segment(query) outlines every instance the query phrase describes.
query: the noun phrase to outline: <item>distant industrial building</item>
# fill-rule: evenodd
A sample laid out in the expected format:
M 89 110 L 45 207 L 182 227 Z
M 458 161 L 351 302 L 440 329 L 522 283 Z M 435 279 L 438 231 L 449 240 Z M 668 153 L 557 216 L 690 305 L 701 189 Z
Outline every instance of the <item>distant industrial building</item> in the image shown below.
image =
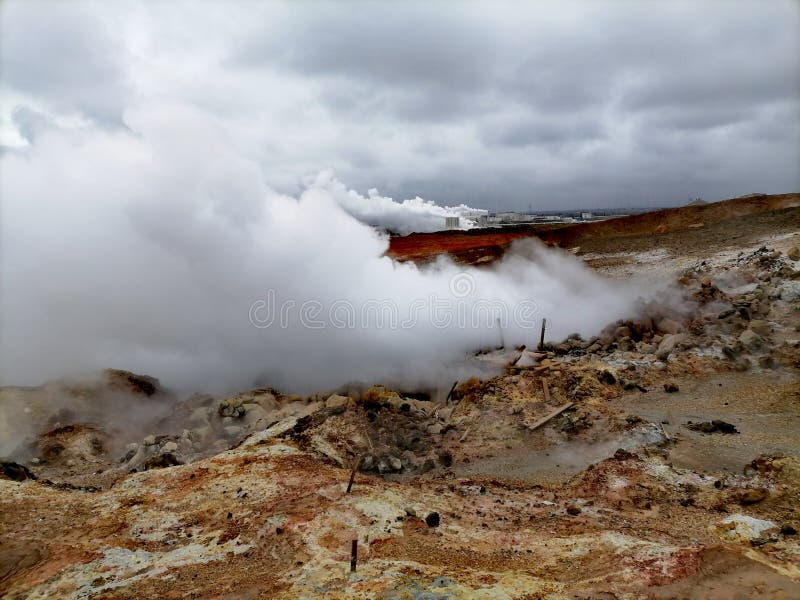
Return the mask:
M 454 229 L 460 229 L 460 218 L 456 216 L 455 217 L 447 216 L 445 218 L 445 229 L 449 230 Z
M 470 214 L 464 215 L 464 218 L 472 223 L 478 227 L 487 227 L 488 223 L 488 215 L 486 214 L 474 213 L 476 214 Z

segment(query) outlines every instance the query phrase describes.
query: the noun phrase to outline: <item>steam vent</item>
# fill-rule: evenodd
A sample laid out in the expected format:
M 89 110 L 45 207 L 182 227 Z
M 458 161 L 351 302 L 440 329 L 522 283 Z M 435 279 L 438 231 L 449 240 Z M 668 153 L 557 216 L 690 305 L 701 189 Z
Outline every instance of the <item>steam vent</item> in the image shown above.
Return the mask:
M 618 0 L 419 2 L 205 0 L 201 2 L 4 0 L 0 2 L 0 600 L 800 600 L 800 4 L 795 0 L 624 2 Z

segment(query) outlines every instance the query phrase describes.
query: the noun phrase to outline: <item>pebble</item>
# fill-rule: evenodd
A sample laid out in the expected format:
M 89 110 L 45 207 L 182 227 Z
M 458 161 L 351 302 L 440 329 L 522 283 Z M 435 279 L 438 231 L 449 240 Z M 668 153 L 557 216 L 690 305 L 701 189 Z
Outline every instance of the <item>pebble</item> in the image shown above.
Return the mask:
M 438 527 L 440 524 L 440 516 L 438 512 L 432 512 L 427 515 L 425 519 L 426 524 L 430 527 Z

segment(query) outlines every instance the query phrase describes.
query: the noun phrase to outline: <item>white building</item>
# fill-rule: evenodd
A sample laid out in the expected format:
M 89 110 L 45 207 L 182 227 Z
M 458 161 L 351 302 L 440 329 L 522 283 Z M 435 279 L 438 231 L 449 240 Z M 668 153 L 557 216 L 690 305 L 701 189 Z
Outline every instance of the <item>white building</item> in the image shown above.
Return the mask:
M 463 217 L 478 227 L 486 227 L 488 224 L 488 216 L 485 214 L 468 214 Z

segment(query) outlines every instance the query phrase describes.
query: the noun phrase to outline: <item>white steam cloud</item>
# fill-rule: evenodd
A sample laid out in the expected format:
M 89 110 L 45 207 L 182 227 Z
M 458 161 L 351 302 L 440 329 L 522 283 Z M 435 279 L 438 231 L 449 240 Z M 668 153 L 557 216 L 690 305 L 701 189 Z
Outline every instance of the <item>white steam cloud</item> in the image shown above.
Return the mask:
M 181 107 L 128 112 L 128 131 L 50 129 L 40 133 L 32 146 L 0 157 L 0 197 L 2 201 L 0 264 L 0 384 L 28 385 L 67 374 L 110 366 L 152 375 L 175 387 L 216 391 L 247 388 L 257 383 L 301 391 L 330 388 L 349 382 L 436 382 L 475 349 L 499 343 L 501 332 L 491 307 L 506 307 L 501 336 L 507 345 L 536 342 L 540 317 L 548 318 L 552 339 L 576 331 L 591 335 L 612 319 L 631 313 L 635 292 L 599 278 L 570 255 L 528 241 L 491 269 L 463 268 L 443 259 L 424 269 L 386 258 L 387 238 L 365 223 L 420 229 L 439 216 L 439 207 L 417 200 L 397 204 L 373 194 L 364 199 L 325 173 L 313 180 L 298 199 L 278 194 L 266 184 L 258 164 L 238 153 L 204 115 Z
M 370 189 L 367 197 L 347 188 L 343 183 L 336 180 L 331 171 L 323 171 L 315 179 L 313 185 L 326 188 L 334 199 L 346 212 L 365 224 L 401 234 L 407 234 L 413 232 L 431 232 L 444 230 L 446 217 L 458 217 L 460 229 L 470 229 L 476 226 L 474 221 L 466 217 L 488 214 L 486 210 L 472 208 L 463 204 L 451 207 L 442 207 L 431 201 L 418 197 L 397 202 L 388 197 L 381 196 L 376 188 Z

